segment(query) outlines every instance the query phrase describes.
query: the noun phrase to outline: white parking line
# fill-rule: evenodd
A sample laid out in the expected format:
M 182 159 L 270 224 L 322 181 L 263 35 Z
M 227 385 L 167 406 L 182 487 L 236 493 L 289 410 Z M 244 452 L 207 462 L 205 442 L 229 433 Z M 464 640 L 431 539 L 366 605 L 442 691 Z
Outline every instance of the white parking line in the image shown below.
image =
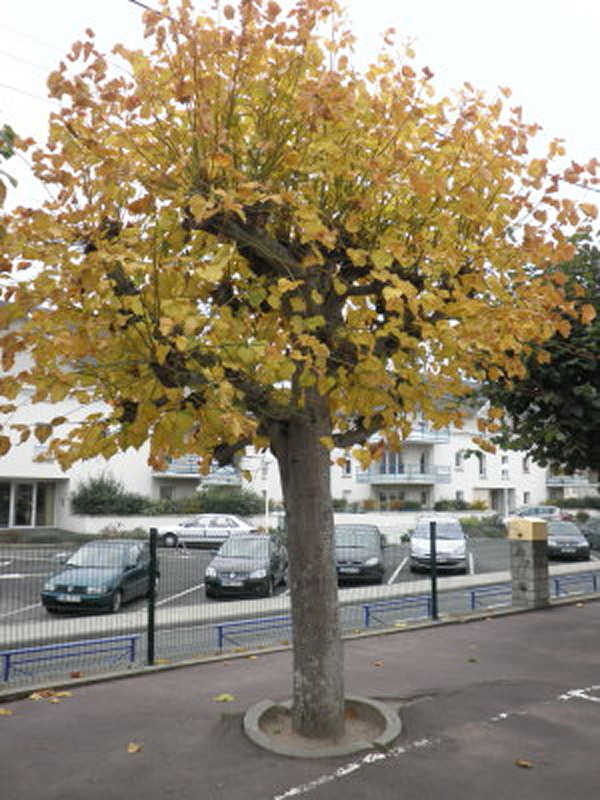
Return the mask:
M 9 612 L 0 613 L 0 618 L 4 618 L 28 611 L 39 608 L 41 604 L 37 603 L 32 605 L 13 610 Z
M 408 561 L 408 557 L 405 557 L 390 577 L 387 582 L 388 585 L 394 583 L 397 577 L 407 563 Z
M 38 576 L 44 576 L 48 574 L 46 572 L 38 573 L 8 573 L 0 574 L 0 580 L 5 579 L 19 579 Z
M 178 598 L 199 590 L 203 588 L 205 584 L 202 583 L 198 585 L 187 589 L 174 595 L 168 597 L 156 603 L 157 607 L 172 601 Z

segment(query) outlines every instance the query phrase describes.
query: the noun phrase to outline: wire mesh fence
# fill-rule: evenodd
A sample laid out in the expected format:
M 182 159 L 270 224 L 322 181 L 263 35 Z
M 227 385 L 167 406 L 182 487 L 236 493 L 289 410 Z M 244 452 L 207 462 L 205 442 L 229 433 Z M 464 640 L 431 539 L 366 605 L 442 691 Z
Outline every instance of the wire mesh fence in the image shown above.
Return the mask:
M 58 536 L 46 544 L 0 543 L 0 690 L 14 686 L 36 686 L 89 676 L 207 657 L 292 644 L 289 590 L 283 578 L 265 586 L 264 596 L 233 591 L 225 596 L 207 596 L 207 570 L 215 551 L 193 547 L 169 548 L 158 545 L 154 564 L 149 539 L 74 541 Z M 433 618 L 431 574 L 411 572 L 407 542 L 390 541 L 383 551 L 384 570 L 380 583 L 361 583 L 348 574 L 342 577 L 339 590 L 341 628 L 345 635 L 406 628 Z M 466 575 L 441 572 L 437 578 L 436 614 L 442 619 L 472 614 L 512 605 L 507 539 L 472 539 Z M 594 553 L 590 562 L 551 567 L 549 578 L 550 597 L 555 598 L 598 594 L 600 565 Z M 237 571 L 230 570 L 231 584 L 241 579 Z

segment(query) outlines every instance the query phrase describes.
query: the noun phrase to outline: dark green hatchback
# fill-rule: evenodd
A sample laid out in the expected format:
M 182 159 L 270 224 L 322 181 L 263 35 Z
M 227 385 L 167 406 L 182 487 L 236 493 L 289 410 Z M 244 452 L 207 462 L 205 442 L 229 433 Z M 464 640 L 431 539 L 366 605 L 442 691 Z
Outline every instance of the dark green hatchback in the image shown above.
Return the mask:
M 49 612 L 91 610 L 118 611 L 123 603 L 147 595 L 150 588 L 150 566 L 149 547 L 146 542 L 131 540 L 98 540 L 84 545 L 65 560 L 61 571 L 46 580 L 41 593 L 41 602 Z

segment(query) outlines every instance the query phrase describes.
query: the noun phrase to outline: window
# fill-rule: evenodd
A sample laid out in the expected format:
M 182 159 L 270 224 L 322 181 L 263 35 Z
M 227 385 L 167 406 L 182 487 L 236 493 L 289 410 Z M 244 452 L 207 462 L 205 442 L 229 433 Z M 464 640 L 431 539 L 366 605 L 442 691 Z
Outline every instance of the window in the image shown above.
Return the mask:
M 484 453 L 479 453 L 477 454 L 479 465 L 479 477 L 483 478 L 487 477 L 486 456 Z
M 464 491 L 462 490 L 456 490 L 455 495 L 456 502 L 457 501 L 462 502 L 465 500 Z
M 501 470 L 501 476 L 502 480 L 509 480 L 509 470 L 505 468 Z
M 502 465 L 508 465 L 509 459 L 508 455 L 502 455 L 501 460 Z
M 462 471 L 464 467 L 464 462 L 463 451 L 460 450 L 455 452 L 454 459 L 454 464 L 456 470 Z
M 15 488 L 15 515 L 14 524 L 17 526 L 32 526 L 33 522 L 34 484 L 17 484 Z
M 352 462 L 350 458 L 346 458 L 344 461 L 342 473 L 344 477 L 351 477 L 352 475 Z
M 522 501 L 524 505 L 528 505 L 531 501 L 531 494 L 529 491 L 525 491 L 524 493 L 523 491 L 523 501 Z
M 10 518 L 10 502 L 11 486 L 9 482 L 0 482 L 0 527 L 8 527 Z
M 174 495 L 174 490 L 172 486 L 160 486 L 160 500 L 172 500 Z
M 526 474 L 530 472 L 530 460 L 529 456 L 525 456 L 527 457 L 524 457 L 522 463 L 522 467 L 523 473 L 527 473 Z

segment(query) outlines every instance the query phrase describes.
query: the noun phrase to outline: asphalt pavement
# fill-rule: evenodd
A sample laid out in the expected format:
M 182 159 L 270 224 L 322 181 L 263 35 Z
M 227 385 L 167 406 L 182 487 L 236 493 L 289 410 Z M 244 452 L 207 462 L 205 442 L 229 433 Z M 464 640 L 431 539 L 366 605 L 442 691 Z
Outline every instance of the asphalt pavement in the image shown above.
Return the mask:
M 292 668 L 290 651 L 234 657 L 72 687 L 65 696 L 57 688 L 36 699 L 0 700 L 0 788 L 5 800 L 282 800 L 305 797 L 309 800 L 481 800 L 589 800 L 599 794 L 600 666 L 600 601 L 580 601 L 532 612 L 496 615 L 469 622 L 437 625 L 348 640 L 345 645 L 346 694 L 374 698 L 399 711 L 403 725 L 401 736 L 388 748 L 348 757 L 299 759 L 275 755 L 251 742 L 241 728 L 244 711 L 261 700 L 289 698 Z

